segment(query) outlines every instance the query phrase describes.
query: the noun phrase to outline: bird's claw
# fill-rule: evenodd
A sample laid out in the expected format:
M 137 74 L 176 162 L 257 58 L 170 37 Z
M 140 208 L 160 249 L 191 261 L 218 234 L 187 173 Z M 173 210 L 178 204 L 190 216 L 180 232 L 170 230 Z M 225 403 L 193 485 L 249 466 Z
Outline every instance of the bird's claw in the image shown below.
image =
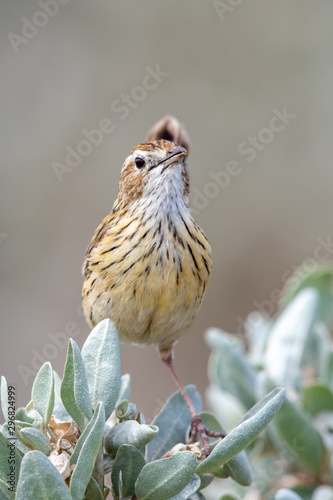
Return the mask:
M 188 442 L 190 444 L 195 442 L 198 434 L 200 435 L 204 448 L 206 458 L 210 454 L 211 450 L 210 448 L 209 437 L 224 438 L 227 434 L 220 432 L 212 431 L 205 426 L 202 421 L 200 417 L 197 415 L 192 418 L 191 423 L 191 427 L 190 438 Z

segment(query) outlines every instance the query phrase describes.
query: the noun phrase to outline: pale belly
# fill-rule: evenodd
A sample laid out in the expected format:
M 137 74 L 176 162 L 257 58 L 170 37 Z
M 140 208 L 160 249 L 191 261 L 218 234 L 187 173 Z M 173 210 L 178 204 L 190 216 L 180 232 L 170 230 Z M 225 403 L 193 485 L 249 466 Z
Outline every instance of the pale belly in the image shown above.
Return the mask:
M 93 325 L 106 318 L 111 318 L 115 324 L 121 341 L 142 344 L 156 344 L 162 349 L 169 347 L 182 336 L 190 326 L 198 313 L 209 277 L 209 273 L 202 264 L 199 269 L 194 269 L 193 260 L 190 254 L 185 253 L 181 255 L 176 253 L 168 258 L 153 258 L 144 263 L 139 258 L 122 269 L 113 268 L 112 272 L 93 272 L 89 278 L 89 282 L 94 284 L 89 293 L 83 296 L 83 305 L 86 316 Z M 196 260 L 199 262 L 199 255 Z

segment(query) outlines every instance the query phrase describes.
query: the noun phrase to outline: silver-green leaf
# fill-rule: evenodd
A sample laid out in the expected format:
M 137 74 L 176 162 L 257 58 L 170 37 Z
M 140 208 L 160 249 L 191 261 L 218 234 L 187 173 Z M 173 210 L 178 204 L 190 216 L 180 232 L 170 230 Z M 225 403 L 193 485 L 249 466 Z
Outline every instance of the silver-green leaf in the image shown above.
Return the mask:
M 119 496 L 119 478 L 121 473 L 122 479 L 122 492 L 125 497 L 129 497 L 135 495 L 135 483 L 139 474 L 146 463 L 142 453 L 134 446 L 125 444 L 119 448 L 112 468 L 111 479 L 116 496 Z
M 223 390 L 228 391 L 237 396 L 246 408 L 250 408 L 255 402 L 255 397 L 254 392 L 255 386 L 256 372 L 248 362 L 242 347 L 238 339 L 233 336 L 215 328 L 211 328 L 206 333 L 204 338 L 213 351 L 209 364 L 209 377 L 212 382 L 216 384 Z
M 310 415 L 314 416 L 321 412 L 328 411 L 333 412 L 333 393 L 325 383 L 316 383 L 304 388 L 303 395 L 303 406 L 307 411 Z
M 188 500 L 191 495 L 197 492 L 201 485 L 201 480 L 199 476 L 195 474 L 192 479 L 184 488 L 181 492 L 174 496 L 169 499 L 171 500 Z
M 127 373 L 121 376 L 121 378 L 120 387 L 118 397 L 116 404 L 116 406 L 122 402 L 124 400 L 129 400 L 131 388 L 131 379 L 130 374 Z
M 96 458 L 101 446 L 105 422 L 105 414 L 103 404 L 99 403 L 96 408 L 93 418 L 89 423 L 85 435 L 81 435 L 80 439 L 84 437 L 84 440 L 82 446 L 80 444 L 80 452 L 76 461 L 76 466 L 72 475 L 70 485 L 70 489 L 73 500 L 82 500 L 91 476 L 95 464 Z
M 50 362 L 45 362 L 41 367 L 37 374 L 33 384 L 32 391 L 32 399 L 33 407 L 41 416 L 45 424 L 48 424 L 51 416 L 54 405 L 54 380 L 52 368 Z
M 302 499 L 298 494 L 291 490 L 286 488 L 280 488 L 276 493 L 274 497 L 274 500 L 302 500 Z
M 16 439 L 9 439 L 12 437 L 16 437 L 8 434 L 8 429 L 5 428 L 5 426 L 0 426 L 0 478 L 7 482 L 8 476 L 11 471 L 11 466 L 15 466 L 15 478 L 16 483 L 19 475 L 21 463 L 21 457 L 18 448 Z M 7 462 L 9 458 L 11 463 Z
M 111 428 L 106 435 L 104 444 L 106 452 L 112 457 L 115 457 L 119 448 L 125 444 L 130 444 L 139 449 L 143 447 L 153 439 L 155 438 L 159 431 L 157 426 L 151 425 L 140 424 L 136 421 L 132 420 L 121 422 L 121 423 Z
M 75 341 L 70 338 L 68 346 L 67 356 L 61 388 L 61 397 L 65 407 L 69 414 L 77 424 L 81 432 L 83 431 L 86 423 L 85 418 L 90 420 L 92 416 L 92 410 L 84 364 L 78 347 Z
M 96 423 L 96 419 L 98 415 L 98 413 L 96 410 L 92 419 L 91 419 L 80 436 L 77 442 L 74 450 L 71 456 L 70 462 L 71 464 L 72 465 L 77 463 L 79 456 L 86 441 L 91 435 L 92 430 L 94 427 Z
M 26 442 L 34 449 L 40 451 L 47 456 L 51 453 L 52 449 L 50 442 L 44 434 L 35 428 L 26 427 L 21 429 L 20 433 Z
M 196 492 L 190 496 L 188 500 L 206 500 L 206 498 L 202 493 L 201 491 L 198 491 Z M 222 496 L 221 498 L 218 500 L 222 500 Z
M 4 376 L 1 376 L 1 387 L 0 391 L 1 403 L 1 407 L 4 419 L 7 423 L 8 417 L 8 389 L 7 382 Z
M 104 497 L 102 492 L 96 480 L 91 476 L 85 492 L 84 499 L 85 500 L 104 500 Z
M 243 486 L 249 486 L 252 482 L 252 473 L 250 465 L 245 451 L 242 451 L 228 462 L 223 465 L 223 470 L 214 471 L 214 475 L 222 476 L 224 472 L 227 477 L 231 477 L 237 482 Z M 200 414 L 200 416 L 205 426 L 209 429 L 213 431 L 220 432 L 225 432 L 224 428 L 221 425 L 217 420 L 214 415 L 205 412 Z M 214 437 L 209 439 L 213 441 Z
M 230 430 L 237 425 L 246 411 L 245 407 L 237 397 L 231 393 L 220 389 L 216 384 L 210 384 L 206 391 L 206 399 L 210 408 L 217 417 L 223 424 L 227 430 Z
M 61 384 L 62 382 L 60 376 L 56 373 L 58 372 L 53 371 L 54 379 L 54 383 L 55 401 L 54 405 L 53 414 L 56 417 L 60 420 L 65 421 L 71 421 L 71 417 L 70 416 L 66 410 L 61 399 Z
M 308 353 L 311 352 L 310 346 L 314 335 L 314 325 L 317 318 L 317 314 L 319 305 L 319 293 L 314 289 L 303 289 L 286 308 L 276 321 L 270 332 L 264 359 L 266 371 L 275 384 L 290 388 L 298 387 L 300 383 L 302 374 L 301 370 L 305 362 L 308 362 Z
M 253 407 L 244 417 L 242 422 L 236 427 L 222 440 L 218 443 L 209 456 L 198 465 L 197 472 L 199 474 L 213 471 L 213 470 L 226 463 L 249 445 L 260 433 L 273 418 L 280 408 L 285 398 L 286 391 L 280 388 L 274 390 Z
M 316 473 L 320 473 L 323 463 L 324 450 L 322 439 L 319 433 L 312 424 L 309 416 L 286 398 L 278 413 L 270 426 L 278 440 L 284 444 L 284 446 L 293 457 L 296 463 L 301 465 Z M 273 383 L 263 372 L 258 379 L 261 385 L 260 392 L 272 389 Z
M 0 478 L 0 499 L 3 500 L 15 500 L 15 487 L 13 490 L 9 490 L 9 486 L 10 487 L 7 482 Z
M 243 486 L 247 486 L 251 485 L 253 479 L 250 464 L 246 455 L 245 451 L 243 451 L 224 464 L 223 468 L 227 475 L 231 477 L 238 483 Z
M 168 458 L 157 460 L 144 466 L 136 482 L 135 489 L 138 500 L 167 500 L 180 493 L 192 479 L 195 473 L 197 459 L 195 454 L 189 451 L 185 451 L 176 454 Z
M 333 318 L 332 306 L 333 296 L 333 290 L 332 286 L 333 276 L 333 269 L 332 262 L 324 262 L 326 263 L 319 264 L 314 269 L 308 270 L 307 266 L 301 266 L 288 280 L 281 294 L 282 300 L 282 307 L 286 307 L 303 289 L 310 288 L 316 289 L 320 297 L 317 319 L 326 323 L 328 327 L 332 326 Z
M 314 490 L 313 495 L 311 500 L 333 500 L 333 487 L 329 485 L 324 484 L 319 486 Z
M 91 403 L 94 409 L 99 401 L 103 402 L 105 410 L 106 420 L 110 416 L 116 405 L 119 393 L 121 376 L 120 357 L 120 347 L 118 334 L 114 323 L 109 319 L 105 319 L 98 324 L 92 331 L 85 342 L 82 349 L 82 357 L 84 362 L 87 378 Z
M 58 471 L 44 454 L 38 451 L 30 451 L 23 457 L 21 468 L 17 490 L 16 500 L 72 500 L 67 486 L 62 477 Z
M 186 432 L 191 422 L 190 412 L 180 392 L 176 392 L 169 398 L 152 423 L 159 428 L 159 433 L 157 437 L 147 445 L 146 458 L 147 462 L 155 460 L 161 457 L 175 445 L 186 440 Z M 194 385 L 190 385 L 185 388 L 187 393 L 198 413 L 200 413 L 202 404 L 201 398 Z

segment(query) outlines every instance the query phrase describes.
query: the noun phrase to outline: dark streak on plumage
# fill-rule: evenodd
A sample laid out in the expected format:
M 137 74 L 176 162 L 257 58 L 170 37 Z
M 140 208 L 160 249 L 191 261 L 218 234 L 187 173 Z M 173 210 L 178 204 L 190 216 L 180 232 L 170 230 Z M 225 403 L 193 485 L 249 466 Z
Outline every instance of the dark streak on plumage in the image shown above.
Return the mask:
M 127 229 L 125 228 L 129 227 L 129 225 L 133 223 L 135 219 L 133 219 L 129 221 L 128 224 L 127 223 L 124 227 L 123 225 L 120 230 L 114 233 L 117 235 L 120 235 L 124 229 Z
M 103 255 L 112 251 L 120 247 L 120 245 L 116 245 L 118 246 L 114 246 L 102 252 L 101 251 L 101 255 Z
M 160 242 L 157 248 L 157 251 L 160 249 L 163 243 L 163 234 L 160 240 Z
M 184 224 L 187 231 L 190 236 L 193 240 L 194 241 L 200 245 L 203 249 L 205 249 L 205 245 L 194 235 L 193 234 L 189 229 L 186 223 L 183 218 L 184 217 L 181 217 L 183 224 Z
M 143 260 L 150 256 L 153 251 L 154 251 L 156 244 L 157 243 L 153 243 L 153 244 L 147 253 L 143 255 L 140 259 L 140 260 L 142 259 Z
M 208 265 L 206 260 L 204 256 L 202 255 L 201 254 L 202 259 L 208 274 L 210 273 Z
M 132 263 L 126 270 L 124 270 L 122 274 L 125 274 L 137 263 L 136 262 Z
M 187 245 L 188 249 L 190 253 L 196 269 L 198 272 L 199 270 L 198 264 L 196 260 L 192 249 L 190 245 L 188 243 Z

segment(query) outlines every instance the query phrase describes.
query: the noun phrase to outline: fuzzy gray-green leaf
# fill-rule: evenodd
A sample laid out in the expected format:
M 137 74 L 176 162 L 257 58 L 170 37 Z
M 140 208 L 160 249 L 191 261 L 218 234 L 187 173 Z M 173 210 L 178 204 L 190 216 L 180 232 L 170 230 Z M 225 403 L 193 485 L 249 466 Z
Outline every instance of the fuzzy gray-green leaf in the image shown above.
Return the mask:
M 243 451 L 224 464 L 223 468 L 227 475 L 231 477 L 238 483 L 243 486 L 247 486 L 251 485 L 253 479 L 250 464 L 246 455 L 245 451 Z
M 307 412 L 313 416 L 321 412 L 326 411 L 333 411 L 333 395 L 330 389 L 325 384 L 321 383 L 317 383 L 312 385 L 305 388 L 303 394 L 303 405 Z
M 250 408 L 255 402 L 254 392 L 256 373 L 246 359 L 243 351 L 240 342 L 232 336 L 222 331 L 215 328 L 211 328 L 206 332 L 205 337 L 206 341 L 213 351 L 209 364 L 209 375 L 211 382 L 215 383 L 222 389 L 230 392 L 237 396 L 246 408 Z
M 139 474 L 146 463 L 142 453 L 134 446 L 125 444 L 119 448 L 112 469 L 111 478 L 114 490 L 116 495 L 119 496 L 119 475 L 121 472 L 122 478 L 122 491 L 125 497 L 133 496 L 135 493 L 135 483 Z
M 333 487 L 329 485 L 325 484 L 318 486 L 314 491 L 311 500 L 333 500 Z
M 73 500 L 82 500 L 87 486 L 89 482 L 102 441 L 105 422 L 105 414 L 103 404 L 99 403 L 96 408 L 94 415 L 89 425 L 89 431 L 85 434 L 83 443 L 80 447 L 80 452 L 76 462 L 76 466 L 73 473 L 70 484 L 70 489 Z
M 15 418 L 18 422 L 19 421 L 31 424 L 35 421 L 27 415 L 24 408 L 19 408 L 16 413 Z
M 70 338 L 68 346 L 67 356 L 61 388 L 61 397 L 65 407 L 69 414 L 77 424 L 81 432 L 84 430 L 85 424 L 85 416 L 89 421 L 92 416 L 92 410 L 84 364 L 78 347 L 75 341 Z
M 265 404 L 261 401 L 253 408 L 249 412 L 250 416 L 245 415 L 242 422 L 236 427 L 222 440 L 218 443 L 209 456 L 198 465 L 197 473 L 203 473 L 210 472 L 222 465 L 226 463 L 231 459 L 238 454 L 250 444 L 273 418 L 280 408 L 285 398 L 285 390 L 280 388 L 273 391 L 263 399 Z
M 321 470 L 323 460 L 324 450 L 321 436 L 318 432 L 312 425 L 310 419 L 300 410 L 287 400 L 286 400 L 282 406 L 280 411 L 272 423 L 273 427 L 284 444 L 290 453 L 294 456 L 295 462 L 304 466 L 308 469 L 319 474 Z
M 13 439 L 11 441 L 10 437 L 16 437 L 8 434 L 8 429 L 5 429 L 4 426 L 0 426 L 0 477 L 6 482 L 8 478 L 7 474 L 11 472 L 10 468 L 12 464 L 8 463 L 8 458 L 15 460 L 15 476 L 16 482 L 19 475 L 21 463 L 21 457 L 17 445 L 17 441 Z
M 1 376 L 1 387 L 0 391 L 1 401 L 1 407 L 4 419 L 6 422 L 8 419 L 8 389 L 7 382 L 4 376 Z
M 131 388 L 131 379 L 130 374 L 127 373 L 121 376 L 120 387 L 118 397 L 116 404 L 116 406 L 122 402 L 124 400 L 129 400 Z
M 210 485 L 211 483 L 214 479 L 214 475 L 210 474 L 202 474 L 199 476 L 201 481 L 200 488 L 201 491 L 203 489 Z
M 121 423 L 111 428 L 106 435 L 104 444 L 106 452 L 112 457 L 115 457 L 119 448 L 125 444 L 130 444 L 140 449 L 152 440 L 158 433 L 158 427 L 154 425 L 150 425 L 140 424 L 136 421 L 132 420 L 121 422 Z
M 91 433 L 93 429 L 96 424 L 96 419 L 98 415 L 96 411 L 95 412 L 94 417 L 90 420 L 77 442 L 74 450 L 71 456 L 71 457 L 70 461 L 71 465 L 76 464 L 81 453 L 82 448 L 84 445 L 87 439 L 91 437 Z
M 84 500 L 104 500 L 104 497 L 98 484 L 94 477 L 90 477 L 90 479 L 85 492 Z
M 60 377 L 57 373 L 58 372 L 53 371 L 54 379 L 54 384 L 55 400 L 53 412 L 53 415 L 59 419 L 63 421 L 71 421 L 71 418 L 64 406 L 61 397 L 61 385 L 62 381 Z
M 214 471 L 214 475 L 219 475 L 221 476 L 224 472 L 226 476 L 231 477 L 240 484 L 244 486 L 249 486 L 252 482 L 252 473 L 250 465 L 245 451 L 242 451 L 223 466 L 223 471 L 219 470 L 220 472 Z M 213 431 L 220 432 L 225 432 L 221 425 L 213 415 L 205 412 L 200 414 L 200 416 L 205 426 L 209 429 Z M 214 437 L 209 439 L 213 441 Z
M 319 294 L 320 300 L 317 316 L 317 319 L 326 323 L 328 327 L 332 326 L 333 316 L 332 308 L 333 296 L 333 269 L 332 262 L 327 262 L 329 263 L 320 264 L 309 272 L 306 267 L 298 269 L 294 275 L 289 278 L 282 292 L 282 307 L 286 307 L 301 291 L 307 288 L 311 288 L 316 289 Z
M 226 428 L 226 430 L 230 430 L 238 424 L 246 411 L 245 407 L 237 397 L 231 393 L 220 389 L 216 384 L 210 384 L 206 391 L 206 400 L 209 407 Z
M 50 362 L 45 362 L 41 367 L 37 374 L 33 384 L 32 391 L 32 397 L 33 407 L 42 417 L 45 424 L 48 424 L 51 416 L 54 405 L 54 380 L 52 368 Z
M 201 485 L 201 478 L 197 475 L 195 474 L 192 479 L 184 488 L 181 492 L 174 496 L 169 499 L 171 500 L 188 500 L 191 495 L 197 492 Z
M 299 386 L 302 374 L 301 369 L 308 360 L 308 356 L 311 351 L 309 347 L 313 341 L 314 335 L 314 325 L 317 318 L 317 314 L 319 305 L 319 295 L 317 291 L 313 289 L 306 289 L 301 291 L 291 303 L 286 308 L 276 321 L 269 335 L 264 361 L 267 373 L 276 385 L 280 385 L 293 388 Z
M 98 324 L 92 331 L 85 342 L 82 349 L 82 357 L 84 362 L 87 378 L 91 403 L 94 409 L 99 401 L 103 402 L 105 410 L 106 420 L 110 416 L 115 407 L 119 395 L 121 374 L 120 359 L 120 347 L 118 334 L 114 323 L 109 319 L 105 319 Z
M 136 495 L 139 500 L 167 500 L 180 493 L 192 479 L 195 473 L 197 459 L 195 454 L 189 451 L 185 451 L 176 454 L 168 458 L 157 460 L 144 466 L 140 473 L 135 486 Z
M 273 430 L 275 435 L 293 457 L 295 462 L 316 473 L 320 472 L 322 466 L 324 450 L 321 436 L 317 430 L 313 426 L 309 417 L 305 412 L 298 408 L 286 398 L 283 405 L 270 426 Z M 258 379 L 260 383 L 260 393 L 273 388 L 273 383 L 263 372 Z
M 235 496 L 232 494 L 224 494 L 218 499 L 221 500 L 240 500 L 240 498 Z
M 65 482 L 58 471 L 44 454 L 38 451 L 30 451 L 23 457 L 17 490 L 16 500 L 72 500 L 71 496 Z
M 206 500 L 206 498 L 202 493 L 201 491 L 198 491 L 196 492 L 190 496 L 188 500 Z M 222 498 L 218 499 L 221 500 L 222 500 Z
M 191 422 L 190 412 L 179 391 L 170 397 L 153 421 L 152 424 L 156 425 L 159 429 L 159 434 L 147 447 L 146 456 L 147 462 L 155 460 L 162 456 L 175 445 L 181 442 L 185 443 L 186 435 L 186 431 Z M 202 405 L 201 398 L 194 385 L 190 385 L 185 388 L 187 393 L 199 414 Z
M 296 493 L 292 490 L 285 488 L 280 488 L 276 493 L 274 497 L 274 500 L 302 500 L 302 498 Z
M 45 435 L 41 433 L 38 429 L 28 427 L 20 429 L 20 433 L 23 437 L 26 442 L 33 448 L 42 452 L 47 456 L 51 453 L 52 449 L 51 445 L 49 441 Z
M 7 482 L 0 478 L 0 500 L 15 500 L 15 488 L 12 490 L 7 489 L 10 487 Z

